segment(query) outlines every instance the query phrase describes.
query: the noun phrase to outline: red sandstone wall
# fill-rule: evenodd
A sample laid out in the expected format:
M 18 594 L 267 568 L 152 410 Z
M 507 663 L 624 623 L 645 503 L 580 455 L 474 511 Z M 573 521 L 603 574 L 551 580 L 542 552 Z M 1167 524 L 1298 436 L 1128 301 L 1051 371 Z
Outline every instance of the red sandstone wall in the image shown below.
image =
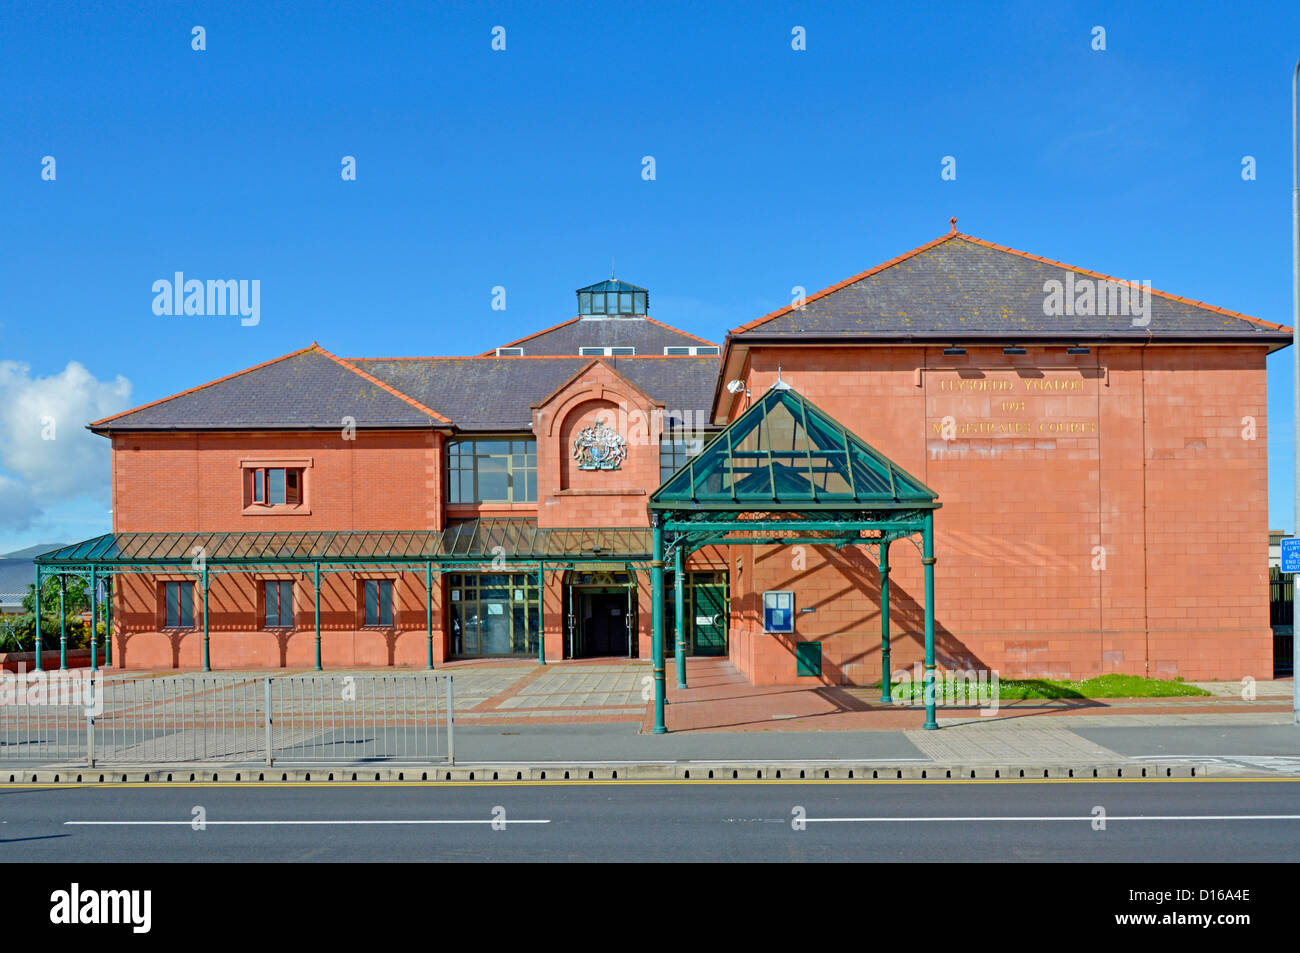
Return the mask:
M 1264 348 L 1102 348 L 1077 358 L 1060 349 L 1032 349 L 1026 357 L 1004 357 L 999 349 L 972 349 L 962 358 L 904 348 L 754 350 L 749 378 L 752 394 L 762 394 L 775 379 L 779 360 L 786 381 L 938 492 L 944 507 L 936 514 L 936 642 L 941 666 L 998 669 L 1003 676 L 1087 677 L 1109 671 L 1193 679 L 1271 677 L 1272 649 L 1265 584 L 1267 531 L 1266 392 Z M 761 630 L 756 592 L 794 587 L 798 605 L 818 610 L 797 616 L 798 639 L 822 639 L 825 682 L 875 682 L 880 674 L 878 571 L 862 554 L 808 550 L 804 569 L 792 567 L 790 551 L 762 550 L 733 580 L 733 658 L 756 682 L 795 682 L 792 648 Z M 922 657 L 922 577 L 919 555 L 908 542 L 891 547 L 893 668 L 907 667 Z M 998 384 L 1006 389 L 961 390 L 962 373 Z M 956 426 L 955 439 L 942 439 L 945 416 Z M 1254 439 L 1243 438 L 1244 418 L 1254 418 Z M 1042 389 L 1034 381 L 1062 381 L 1060 390 Z
M 648 527 L 647 494 L 659 485 L 659 441 L 662 424 L 659 406 L 602 362 L 592 366 L 534 410 L 534 431 L 537 436 L 538 464 L 538 522 L 541 527 Z M 627 440 L 627 457 L 618 471 L 579 471 L 572 456 L 575 436 L 583 429 L 594 424 L 598 416 Z
M 315 661 L 314 590 L 311 572 L 211 574 L 209 585 L 210 658 L 213 669 L 252 668 L 311 668 Z M 325 667 L 374 666 L 425 666 L 428 652 L 423 575 L 378 572 L 322 574 L 321 599 L 322 660 Z M 115 615 L 114 665 L 127 669 L 199 668 L 202 663 L 202 586 L 194 583 L 195 628 L 187 630 L 164 630 L 158 617 L 156 588 L 166 580 L 190 581 L 193 576 L 122 576 Z M 383 628 L 364 628 L 357 616 L 357 588 L 364 577 L 394 579 L 394 626 Z M 259 592 L 262 579 L 293 579 L 295 600 L 295 627 L 292 631 L 263 629 Z M 442 627 L 442 584 L 435 576 L 433 606 L 435 665 L 446 659 Z
M 441 436 L 435 433 L 361 432 L 352 440 L 343 440 L 340 433 L 117 435 L 113 441 L 114 528 L 116 532 L 440 529 L 443 525 L 439 488 L 442 463 Z M 314 587 L 309 573 L 211 574 L 209 590 L 210 655 L 213 667 L 310 667 L 315 663 Z M 322 577 L 322 655 L 325 666 L 376 665 L 425 665 L 427 657 L 424 574 L 379 573 L 368 578 L 394 578 L 395 625 L 390 629 L 364 628 L 357 614 L 356 588 L 362 575 L 325 573 Z M 195 629 L 163 632 L 156 587 L 165 579 L 194 580 L 191 576 L 123 576 L 114 610 L 114 663 L 129 669 L 198 667 L 202 662 L 201 586 L 194 585 Z M 288 515 L 246 515 L 239 461 L 251 459 L 309 461 L 304 511 Z M 287 632 L 263 630 L 259 596 L 261 579 L 292 579 L 295 583 L 295 630 Z M 435 662 L 445 659 L 440 580 L 435 579 L 433 622 Z
M 1086 676 L 1113 671 L 1199 678 L 1271 677 L 1272 649 L 1266 600 L 1266 391 L 1263 348 L 1101 348 L 1080 358 L 1041 348 L 1020 359 L 973 348 L 963 359 L 903 348 L 754 351 L 748 379 L 756 395 L 775 381 L 777 361 L 794 387 L 939 492 L 936 582 L 938 657 L 944 667 L 996 668 L 1004 675 Z M 114 439 L 114 506 L 116 531 L 441 529 L 441 438 L 433 434 L 360 434 L 354 443 L 330 434 L 119 436 Z M 879 579 L 872 552 L 737 548 L 694 556 L 691 568 L 730 568 L 732 592 L 731 659 L 756 682 L 796 682 L 791 644 L 761 631 L 758 592 L 793 587 L 797 593 L 797 638 L 822 640 L 826 683 L 868 683 L 879 679 Z M 646 526 L 645 493 L 659 483 L 654 405 L 606 367 L 598 365 L 538 408 L 539 522 L 544 526 Z M 255 578 L 213 574 L 210 595 L 213 667 L 309 667 L 315 660 L 310 578 L 295 581 L 297 629 L 288 636 L 261 630 Z M 324 664 L 424 665 L 426 647 L 423 577 L 407 574 L 398 582 L 396 626 L 390 631 L 360 628 L 351 575 L 327 575 L 321 588 Z M 152 581 L 127 576 L 115 612 L 115 662 L 130 668 L 195 667 L 201 662 L 201 632 L 161 633 Z M 309 458 L 307 514 L 243 516 L 238 461 L 249 458 Z M 575 430 L 620 407 L 647 412 L 652 430 L 631 440 L 622 471 L 583 474 L 564 467 Z M 908 668 L 922 657 L 921 564 L 914 546 L 900 541 L 891 548 L 893 668 Z M 566 610 L 557 574 L 546 581 L 546 657 L 561 658 Z M 649 579 L 640 573 L 638 655 L 650 657 Z M 962 380 L 958 368 L 1013 385 L 1009 391 L 952 390 L 942 382 Z M 440 581 L 433 610 L 436 662 L 445 658 Z M 1030 380 L 1078 381 L 1066 391 L 1026 391 Z M 960 428 L 951 441 L 942 437 L 945 416 Z M 1002 427 L 1005 432 L 961 431 L 962 424 Z M 1254 440 L 1243 438 L 1247 417 L 1255 419 Z
M 340 433 L 118 434 L 113 439 L 114 531 L 118 532 L 211 531 L 261 531 L 439 529 L 443 525 L 438 475 L 442 467 L 441 435 L 433 432 L 361 432 L 352 440 L 342 440 Z M 253 459 L 310 461 L 306 475 L 307 512 L 290 515 L 244 515 L 240 461 Z

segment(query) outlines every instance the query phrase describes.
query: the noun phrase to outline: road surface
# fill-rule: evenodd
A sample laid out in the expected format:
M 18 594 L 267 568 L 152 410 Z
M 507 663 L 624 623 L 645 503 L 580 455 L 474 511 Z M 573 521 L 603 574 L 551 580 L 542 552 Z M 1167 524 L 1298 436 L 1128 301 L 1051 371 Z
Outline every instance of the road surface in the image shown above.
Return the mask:
M 449 861 L 1294 861 L 1300 858 L 1300 778 L 1271 780 L 992 782 L 558 782 L 459 784 L 132 785 L 13 787 L 0 788 L 0 862 Z

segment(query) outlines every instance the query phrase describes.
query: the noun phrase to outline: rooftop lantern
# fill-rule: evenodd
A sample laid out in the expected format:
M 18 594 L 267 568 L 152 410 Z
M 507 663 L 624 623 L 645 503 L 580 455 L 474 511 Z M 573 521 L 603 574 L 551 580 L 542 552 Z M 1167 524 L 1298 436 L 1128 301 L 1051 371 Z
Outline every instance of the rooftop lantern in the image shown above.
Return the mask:
M 577 290 L 580 317 L 646 316 L 648 312 L 648 290 L 623 281 L 611 278 L 611 279 Z

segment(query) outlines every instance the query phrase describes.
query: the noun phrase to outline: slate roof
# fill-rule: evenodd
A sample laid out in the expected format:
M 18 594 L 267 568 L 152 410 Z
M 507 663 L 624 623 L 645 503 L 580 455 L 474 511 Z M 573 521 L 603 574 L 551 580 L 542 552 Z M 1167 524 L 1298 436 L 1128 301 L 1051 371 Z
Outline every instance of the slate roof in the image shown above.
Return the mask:
M 1153 290 L 1150 300 L 1149 324 L 1134 327 L 1131 315 L 1044 315 L 1045 283 L 1052 279 L 1065 283 L 1067 272 L 1094 282 L 1119 279 L 1034 256 L 954 231 L 950 234 L 809 297 L 801 311 L 788 306 L 730 332 L 736 342 L 762 338 L 859 338 L 885 340 L 935 340 L 961 342 L 987 336 L 1009 341 L 1051 338 L 1148 340 L 1161 338 L 1202 341 L 1251 339 L 1279 345 L 1289 341 L 1290 329 L 1198 302 Z
M 592 357 L 434 357 L 426 358 L 352 358 L 351 363 L 427 406 L 437 406 L 460 431 L 519 432 L 531 430 L 530 404 L 542 402 L 590 362 Z M 654 399 L 665 402 L 667 411 L 689 411 L 701 421 L 708 418 L 720 357 L 637 357 L 598 358 Z
M 665 346 L 718 346 L 711 342 L 644 316 L 625 316 L 609 317 L 601 315 L 577 318 L 502 346 L 523 347 L 526 355 L 578 355 L 582 346 L 630 346 L 636 348 L 637 356 L 663 355 Z M 495 348 L 486 354 L 490 356 L 495 354 Z
M 594 358 L 577 354 L 580 346 L 633 346 L 638 356 L 600 358 L 668 409 L 709 415 L 719 386 L 720 356 L 664 357 L 663 347 L 707 345 L 711 342 L 642 316 L 600 317 L 579 317 L 511 343 L 525 348 L 525 357 L 338 358 L 316 344 L 215 381 L 89 424 L 94 432 L 268 429 L 337 429 L 350 416 L 359 428 L 442 428 L 483 432 L 528 432 L 531 404 L 541 402 Z M 1277 348 L 1291 342 L 1288 328 L 1161 292 L 1152 292 L 1149 325 L 1134 327 L 1131 316 L 1044 316 L 1045 282 L 1073 273 L 1076 279 L 1117 280 L 957 233 L 951 233 L 809 297 L 802 311 L 786 307 L 730 332 L 726 350 L 767 341 L 799 343 L 821 339 L 966 343 L 985 337 L 1008 343 L 1056 339 L 1080 341 L 1162 339 L 1201 342 L 1257 342 Z
M 339 429 L 345 416 L 354 417 L 358 428 L 427 428 L 447 424 L 446 418 L 356 369 L 313 343 L 307 348 L 201 386 L 89 424 L 90 429 L 97 432 L 141 430 Z

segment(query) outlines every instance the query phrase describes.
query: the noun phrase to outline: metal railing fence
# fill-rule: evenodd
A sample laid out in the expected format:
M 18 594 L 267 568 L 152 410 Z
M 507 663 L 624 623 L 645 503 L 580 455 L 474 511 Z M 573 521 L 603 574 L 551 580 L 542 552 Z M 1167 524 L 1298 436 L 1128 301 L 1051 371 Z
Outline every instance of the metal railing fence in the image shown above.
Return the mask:
M 77 672 L 8 674 L 9 686 L 0 685 L 0 760 L 113 764 L 198 762 L 341 763 L 384 761 L 454 764 L 454 691 L 449 673 L 346 674 L 322 673 L 271 676 L 224 674 L 184 674 L 160 676 L 96 676 Z M 61 697 L 57 685 L 93 678 L 93 695 L 68 701 L 66 688 Z M 31 690 L 37 676 L 44 679 L 45 696 Z

